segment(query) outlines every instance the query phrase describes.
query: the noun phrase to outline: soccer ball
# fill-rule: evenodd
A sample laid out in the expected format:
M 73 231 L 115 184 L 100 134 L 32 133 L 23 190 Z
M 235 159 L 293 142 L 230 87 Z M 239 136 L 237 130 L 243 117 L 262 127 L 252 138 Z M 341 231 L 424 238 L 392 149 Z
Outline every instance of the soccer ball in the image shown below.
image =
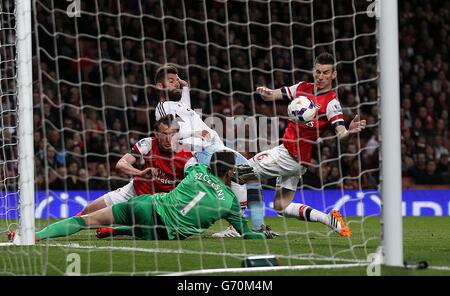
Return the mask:
M 310 99 L 305 96 L 300 96 L 291 101 L 291 102 L 288 106 L 288 117 L 297 123 L 306 123 L 311 121 L 315 118 L 316 114 L 316 107 L 314 103 Z

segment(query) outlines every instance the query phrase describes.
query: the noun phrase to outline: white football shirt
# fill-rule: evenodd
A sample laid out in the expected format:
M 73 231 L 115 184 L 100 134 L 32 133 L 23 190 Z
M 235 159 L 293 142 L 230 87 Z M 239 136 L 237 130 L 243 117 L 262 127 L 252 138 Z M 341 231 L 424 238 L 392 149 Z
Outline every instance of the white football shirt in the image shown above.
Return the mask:
M 162 117 L 171 114 L 175 117 L 180 127 L 180 137 L 181 135 L 180 143 L 190 150 L 194 152 L 200 151 L 205 148 L 213 144 L 225 146 L 217 133 L 204 123 L 200 115 L 190 108 L 189 88 L 183 86 L 182 97 L 179 101 L 167 101 L 159 102 L 156 107 L 155 114 L 156 120 L 158 120 Z M 208 139 L 192 136 L 196 132 L 200 132 L 205 130 L 210 133 L 210 137 Z

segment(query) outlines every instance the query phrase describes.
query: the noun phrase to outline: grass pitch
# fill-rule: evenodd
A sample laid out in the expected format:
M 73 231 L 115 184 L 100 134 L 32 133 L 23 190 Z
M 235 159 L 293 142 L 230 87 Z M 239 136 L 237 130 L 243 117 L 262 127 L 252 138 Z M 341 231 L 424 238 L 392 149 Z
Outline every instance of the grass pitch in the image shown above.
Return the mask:
M 82 231 L 70 237 L 39 242 L 35 247 L 0 246 L 0 275 L 63 275 L 76 257 L 80 257 L 81 275 L 150 275 L 167 274 L 205 269 L 238 268 L 246 256 L 271 254 L 278 257 L 282 266 L 299 265 L 320 267 L 320 265 L 357 263 L 365 261 L 370 253 L 374 253 L 380 242 L 380 225 L 377 217 L 363 219 L 357 218 L 347 218 L 354 235 L 350 238 L 341 238 L 320 223 L 305 223 L 294 219 L 266 218 L 266 222 L 281 235 L 274 240 L 243 240 L 238 238 L 224 239 L 212 239 L 211 234 L 226 227 L 226 221 L 220 221 L 201 236 L 192 237 L 184 241 L 141 241 L 128 238 L 97 239 L 93 230 Z M 450 217 L 405 217 L 403 226 L 404 230 L 404 256 L 406 260 L 415 261 L 426 260 L 430 266 L 428 269 L 419 270 L 385 267 L 381 268 L 381 275 L 450 275 L 450 235 L 448 229 Z M 345 268 L 319 268 L 307 270 L 280 270 L 263 272 L 239 273 L 212 272 L 208 274 L 222 275 L 367 275 L 367 266 Z M 36 223 L 37 230 L 43 228 L 49 221 L 39 219 Z M 1 232 L 0 242 L 6 242 L 6 234 Z

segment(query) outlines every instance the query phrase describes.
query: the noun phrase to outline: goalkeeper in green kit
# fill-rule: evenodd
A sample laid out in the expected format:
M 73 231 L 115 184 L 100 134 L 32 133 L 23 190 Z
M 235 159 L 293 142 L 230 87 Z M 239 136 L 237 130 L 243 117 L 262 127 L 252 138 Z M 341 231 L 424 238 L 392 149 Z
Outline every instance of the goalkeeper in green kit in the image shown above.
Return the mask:
M 193 235 L 202 233 L 219 219 L 224 219 L 231 223 L 240 234 L 246 239 L 261 239 L 266 237 L 271 237 L 270 234 L 251 232 L 247 223 L 247 219 L 241 215 L 240 205 L 236 197 L 229 187 L 235 166 L 235 155 L 228 151 L 219 151 L 213 154 L 211 162 L 211 168 L 202 164 L 197 164 L 190 167 L 185 171 L 185 177 L 177 187 L 169 193 L 148 195 L 141 195 L 124 202 L 97 211 L 87 215 L 65 219 L 52 224 L 40 231 L 36 232 L 36 240 L 68 236 L 87 228 L 96 228 L 113 225 L 125 225 L 134 227 L 134 236 L 139 239 L 152 240 L 165 240 L 184 239 Z M 9 238 L 14 240 L 15 233 Z

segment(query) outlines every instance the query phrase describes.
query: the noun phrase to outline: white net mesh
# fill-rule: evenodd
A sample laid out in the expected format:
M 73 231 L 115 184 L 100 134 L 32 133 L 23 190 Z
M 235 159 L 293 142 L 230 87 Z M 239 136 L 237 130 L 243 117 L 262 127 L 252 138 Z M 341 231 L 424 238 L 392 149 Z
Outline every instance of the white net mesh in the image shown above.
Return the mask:
M 42 265 L 37 263 L 37 256 L 30 260 L 30 253 L 20 248 L 10 249 L 11 243 L 7 242 L 10 230 L 21 228 L 26 233 L 32 234 L 34 232 L 33 200 L 33 153 L 31 145 L 27 145 L 25 138 L 32 139 L 32 127 L 31 123 L 32 109 L 28 109 L 30 124 L 25 123 L 27 118 L 23 116 L 27 105 L 18 97 L 25 97 L 25 84 L 30 91 L 28 97 L 31 97 L 31 80 L 27 81 L 27 77 L 31 78 L 31 73 L 25 77 L 20 75 L 24 69 L 30 70 L 31 60 L 31 42 L 29 48 L 28 57 L 24 60 L 25 54 L 19 54 L 20 48 L 24 50 L 20 53 L 25 53 L 24 40 L 30 40 L 31 34 L 24 34 L 26 30 L 26 23 L 23 17 L 20 22 L 17 18 L 17 3 L 13 1 L 1 1 L 0 6 L 0 237 L 0 274 L 8 274 L 6 275 L 36 273 L 36 269 Z M 29 245 L 24 235 L 22 240 L 15 240 L 18 244 Z M 31 10 L 25 8 L 21 15 L 30 14 Z M 28 153 L 24 153 L 24 147 L 29 147 Z M 23 198 L 27 192 L 29 199 Z M 27 167 L 28 172 L 24 171 L 23 167 Z M 29 19 L 28 25 L 31 25 L 31 17 Z M 29 186 L 24 187 L 25 181 Z M 38 250 L 33 254 L 39 254 Z M 16 256 L 22 254 L 26 256 Z
M 264 181 L 267 223 L 282 236 L 270 241 L 220 240 L 211 239 L 211 234 L 227 226 L 225 222 L 216 225 L 202 236 L 182 241 L 159 241 L 149 242 L 125 239 L 97 240 L 90 230 L 79 235 L 42 242 L 49 255 L 38 273 L 59 274 L 66 272 L 66 256 L 74 253 L 81 257 L 82 274 L 110 274 L 161 273 L 239 267 L 245 256 L 267 254 L 278 256 L 284 266 L 350 263 L 365 263 L 368 254 L 374 252 L 380 241 L 378 217 L 380 201 L 377 187 L 379 170 L 377 133 L 378 121 L 376 23 L 367 13 L 368 2 L 359 0 L 333 1 L 94 1 L 33 1 L 36 52 L 34 100 L 35 106 L 36 206 L 37 230 L 54 221 L 48 219 L 72 217 L 89 202 L 106 192 L 122 187 L 129 182 L 129 176 L 115 169 L 116 162 L 140 139 L 148 136 L 154 121 L 154 112 L 158 99 L 154 78 L 156 68 L 169 62 L 177 66 L 181 77 L 189 82 L 192 108 L 201 110 L 206 122 L 211 123 L 228 147 L 236 149 L 247 158 L 277 145 L 287 123 L 287 102 L 266 103 L 255 92 L 256 86 L 266 86 L 274 89 L 304 81 L 313 82 L 311 71 L 315 57 L 324 50 L 335 55 L 337 66 L 336 91 L 343 107 L 347 128 L 356 113 L 369 122 L 366 131 L 341 144 L 332 130 L 321 135 L 321 140 L 314 144 L 312 166 L 300 182 L 295 200 L 327 213 L 334 208 L 339 208 L 353 230 L 352 238 L 341 238 L 323 225 L 276 217 L 272 207 L 274 180 Z M 1 38 L 2 158 L 0 177 L 2 196 L 0 218 L 5 218 L 15 207 L 4 203 L 11 187 L 15 189 L 14 152 L 14 103 L 14 68 L 9 62 L 14 58 L 11 30 L 2 24 Z M 2 11 L 2 22 L 11 26 L 10 14 Z M 5 231 L 9 222 L 3 219 L 0 231 Z
M 0 130 L 1 134 L 0 139 L 0 218 L 1 224 L 0 231 L 2 236 L 6 236 L 8 229 L 18 216 L 19 212 L 19 206 L 17 192 L 18 184 L 17 125 L 17 108 L 16 69 L 16 27 L 14 13 L 14 4 L 10 1 L 4 1 L 0 7 L 1 11 L 0 26 L 0 94 L 1 99 L 0 110 Z

